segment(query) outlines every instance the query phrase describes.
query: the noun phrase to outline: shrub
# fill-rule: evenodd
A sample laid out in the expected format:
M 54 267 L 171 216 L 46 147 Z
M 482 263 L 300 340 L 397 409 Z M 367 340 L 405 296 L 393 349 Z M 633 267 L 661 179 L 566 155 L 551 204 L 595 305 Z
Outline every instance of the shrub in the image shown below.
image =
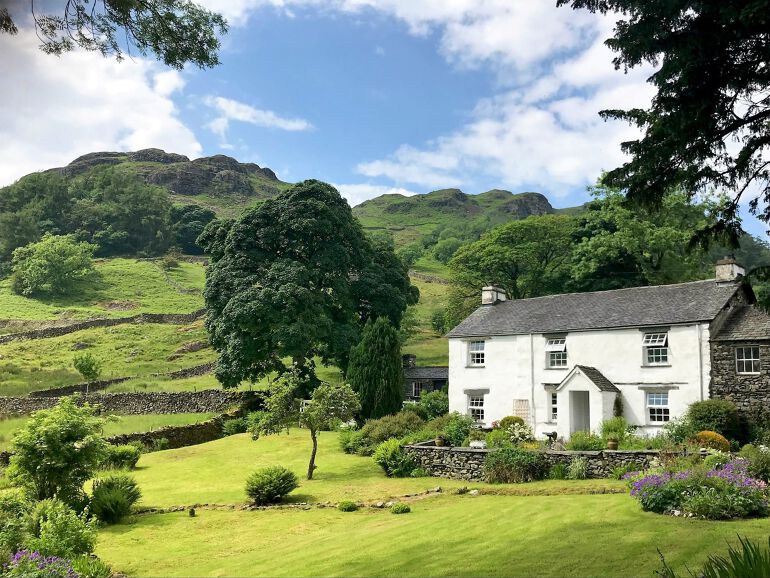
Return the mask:
M 702 447 L 717 450 L 723 452 L 730 452 L 730 443 L 725 437 L 714 431 L 699 431 L 693 438 L 694 441 Z
M 134 445 L 119 445 L 115 446 L 111 445 L 106 448 L 106 454 L 102 462 L 102 467 L 106 469 L 125 469 L 130 470 L 135 467 L 141 455 L 141 451 Z
M 38 552 L 45 557 L 54 556 L 65 558 L 71 558 L 93 552 L 96 540 L 96 530 L 93 524 L 86 521 L 84 516 L 77 514 L 64 503 L 56 499 L 47 499 L 37 503 L 32 513 L 30 526 L 31 534 L 25 545 L 28 550 Z
M 170 443 L 167 438 L 162 437 L 160 438 L 153 439 L 149 448 L 149 451 L 154 452 L 159 451 L 163 451 L 169 449 Z
M 596 451 L 604 449 L 605 445 L 604 441 L 598 436 L 591 432 L 581 431 L 577 431 L 572 433 L 570 440 L 565 445 L 568 450 L 581 451 Z
M 509 433 L 505 430 L 499 429 L 494 429 L 486 434 L 486 439 L 487 447 L 489 448 L 512 447 L 512 445 Z
M 352 501 L 341 501 L 337 507 L 339 511 L 346 512 L 353 512 L 358 510 L 359 508 L 358 504 Z
M 419 418 L 423 420 L 427 420 L 427 413 L 423 407 L 417 403 L 405 403 L 402 410 L 404 412 L 411 412 L 416 414 Z
M 741 578 L 770 576 L 770 548 L 762 548 L 757 544 L 746 538 L 739 536 L 740 550 L 729 544 L 727 557 L 715 555 L 710 555 L 700 572 L 693 572 L 688 569 L 689 576 L 701 576 L 705 578 Z M 664 578 L 679 578 L 678 574 L 669 566 L 660 550 L 659 553 L 662 567 L 654 573 Z M 767 544 L 770 546 L 770 537 Z
M 78 576 L 69 561 L 60 557 L 54 556 L 46 556 L 34 551 L 22 550 L 13 555 L 4 570 L 3 575 L 10 578 L 71 578 L 74 576 Z
M 80 556 L 72 560 L 72 568 L 77 574 L 83 578 L 110 578 L 113 574 L 110 566 L 95 556 Z
M 521 424 L 515 423 L 504 430 L 508 433 L 510 441 L 513 445 L 518 445 L 527 442 L 531 442 L 535 439 L 531 428 L 526 424 Z
M 623 443 L 629 434 L 629 426 L 627 420 L 621 416 L 617 416 L 610 419 L 602 421 L 600 425 L 601 438 L 606 441 L 611 437 L 614 437 L 619 443 Z
M 279 502 L 286 495 L 298 487 L 298 483 L 297 476 L 292 472 L 286 468 L 281 466 L 271 466 L 257 470 L 248 477 L 246 484 L 246 493 L 256 505 L 261 505 Z
M 390 509 L 393 514 L 405 514 L 411 512 L 411 508 L 408 504 L 399 502 L 392 505 Z
M 567 479 L 567 468 L 566 464 L 559 462 L 550 467 L 549 476 L 550 479 L 561 480 Z
M 736 439 L 739 434 L 739 419 L 736 406 L 728 400 L 711 399 L 695 402 L 690 405 L 687 412 L 687 417 L 696 432 L 701 431 L 714 431 L 729 439 Z
M 685 442 L 693 436 L 698 431 L 694 426 L 687 415 L 673 419 L 664 425 L 663 430 L 664 437 L 668 438 L 672 442 L 676 444 L 680 444 Z
M 383 442 L 378 446 L 373 455 L 374 461 L 381 466 L 388 476 L 397 477 L 409 477 L 416 467 L 416 465 L 412 459 L 403 449 L 399 440 L 395 439 L 391 439 Z
M 83 377 L 87 381 L 96 381 L 100 375 L 102 367 L 100 362 L 96 359 L 94 355 L 89 352 L 77 354 L 73 357 L 73 366 Z
M 728 453 L 723 452 L 719 451 L 711 451 L 704 459 L 703 464 L 705 468 L 710 469 L 717 469 L 721 468 L 725 465 L 732 460 L 732 456 Z
M 586 458 L 581 456 L 577 456 L 572 459 L 567 468 L 567 479 L 574 480 L 579 480 L 586 479 L 588 475 L 588 462 Z
M 525 423 L 521 417 L 517 416 L 506 416 L 494 424 L 493 423 L 493 428 L 498 428 L 503 430 L 507 430 L 510 427 L 515 424 L 524 425 Z
M 419 407 L 423 409 L 426 415 L 426 419 L 432 419 L 449 413 L 449 404 L 448 395 L 441 391 L 432 391 L 422 395 L 419 402 Z
M 625 475 L 636 471 L 635 465 L 627 464 L 622 466 L 618 466 L 612 469 L 610 478 L 617 480 L 623 479 Z
M 741 449 L 739 455 L 749 460 L 749 474 L 753 477 L 762 480 L 766 482 L 770 482 L 770 449 L 764 446 L 754 446 L 748 444 Z
M 141 497 L 141 492 L 136 482 L 130 475 L 120 473 L 109 475 L 93 481 L 92 486 L 91 510 L 94 516 L 102 522 L 109 524 L 117 523 L 130 513 L 133 506 Z
M 93 256 L 96 246 L 85 242 L 77 242 L 73 236 L 67 235 L 62 236 L 46 233 L 39 242 L 34 242 L 14 250 L 12 260 L 12 291 L 27 296 L 40 293 L 55 295 L 62 295 L 72 292 L 80 282 L 94 275 Z
M 8 559 L 15 552 L 21 549 L 28 533 L 27 519 L 33 507 L 21 491 L 10 491 L 0 494 L 0 561 Z
M 547 472 L 547 461 L 542 454 L 517 448 L 501 448 L 489 453 L 485 459 L 484 470 L 485 479 L 491 483 L 515 483 L 526 482 L 543 479 Z
M 472 418 L 453 412 L 450 416 L 449 420 L 442 432 L 446 439 L 448 444 L 455 447 L 462 446 L 466 438 L 468 438 L 470 431 L 475 423 Z
M 364 440 L 362 432 L 359 430 L 344 429 L 339 432 L 338 440 L 340 447 L 345 453 L 354 454 L 360 453 Z
M 367 421 L 360 431 L 360 440 L 357 445 L 359 455 L 372 455 L 377 446 L 383 442 L 391 438 L 400 439 L 409 434 L 417 431 L 423 427 L 425 423 L 422 419 L 413 412 L 402 412 L 393 415 L 389 415 L 378 419 Z
M 222 424 L 222 431 L 223 435 L 228 436 L 244 433 L 248 430 L 247 422 L 246 418 L 240 417 L 242 418 L 236 418 L 226 419 Z
M 411 471 L 410 477 L 415 478 L 430 477 L 430 474 L 426 469 L 418 467 Z

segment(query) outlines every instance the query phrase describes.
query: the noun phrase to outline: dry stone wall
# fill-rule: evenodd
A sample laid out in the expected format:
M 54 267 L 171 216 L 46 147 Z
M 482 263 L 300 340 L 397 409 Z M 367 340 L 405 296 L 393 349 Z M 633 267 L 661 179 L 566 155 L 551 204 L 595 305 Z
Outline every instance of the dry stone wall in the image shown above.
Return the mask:
M 404 448 L 420 467 L 426 470 L 433 476 L 472 481 L 482 481 L 484 462 L 489 452 L 495 450 L 460 447 L 436 447 L 433 441 L 420 444 L 408 445 Z M 585 458 L 588 465 L 588 478 L 605 478 L 610 476 L 615 468 L 625 466 L 640 470 L 647 469 L 658 459 L 659 451 L 556 451 L 548 450 L 543 453 L 551 466 L 557 463 L 568 464 L 577 457 Z

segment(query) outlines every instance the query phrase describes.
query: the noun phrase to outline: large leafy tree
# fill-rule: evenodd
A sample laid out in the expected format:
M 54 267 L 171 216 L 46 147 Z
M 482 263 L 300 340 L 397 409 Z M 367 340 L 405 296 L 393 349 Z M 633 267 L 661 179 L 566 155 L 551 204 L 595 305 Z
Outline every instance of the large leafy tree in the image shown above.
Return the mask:
M 668 191 L 679 189 L 690 192 L 713 188 L 734 193 L 734 200 L 720 209 L 721 218 L 703 233 L 720 234 L 735 243 L 740 233 L 740 223 L 737 213 L 738 201 L 747 193 L 760 193 L 750 206 L 764 221 L 770 220 L 770 160 L 767 155 L 770 144 L 770 65 L 770 0 L 723 0 L 717 1 L 675 0 L 656 2 L 645 0 L 557 0 L 557 4 L 604 13 L 619 13 L 622 17 L 616 24 L 613 37 L 605 42 L 617 55 L 614 61 L 616 68 L 633 68 L 647 61 L 658 67 L 649 80 L 658 90 L 648 109 L 606 110 L 599 112 L 603 117 L 628 121 L 643 130 L 642 138 L 623 143 L 623 150 L 631 155 L 631 160 L 607 174 L 607 184 L 626 190 L 629 199 L 660 207 Z
M 195 240 L 203 233 L 206 225 L 215 219 L 215 213 L 209 209 L 193 204 L 189 205 L 175 205 L 171 207 L 170 216 L 170 220 L 174 236 L 174 241 L 176 245 L 183 253 L 190 254 L 201 254 L 202 250 Z
M 233 222 L 212 222 L 198 240 L 211 258 L 204 292 L 208 313 L 206 322 L 212 345 L 220 352 L 216 375 L 224 387 L 232 387 L 247 379 L 257 379 L 273 371 L 285 372 L 287 358 L 311 378 L 307 383 L 312 383 L 314 357 L 320 357 L 324 363 L 333 363 L 345 370 L 351 347 L 358 342 L 361 326 L 366 319 L 386 316 L 398 327 L 406 306 L 416 301 L 418 294 L 410 287 L 405 267 L 395 256 L 389 257 L 385 249 L 375 247 L 367 240 L 347 203 L 332 186 L 312 179 L 295 185 L 276 197 L 248 210 Z
M 78 48 L 114 56 L 120 61 L 125 53 L 135 51 L 142 55 L 150 53 L 170 67 L 181 69 L 187 62 L 204 69 L 219 64 L 217 52 L 220 46 L 219 35 L 227 32 L 227 23 L 223 17 L 189 0 L 60 0 L 56 10 L 51 2 L 42 11 L 32 2 L 28 3 L 43 52 L 58 55 Z M 18 34 L 18 28 L 15 21 L 20 14 L 12 14 L 7 7 L 0 6 L 0 32 Z
M 352 349 L 347 377 L 352 387 L 359 395 L 361 402 L 361 418 L 377 418 L 397 412 L 403 407 L 403 376 L 399 334 L 386 318 L 381 317 L 376 320 L 367 322 L 360 342 Z
M 79 283 L 95 274 L 92 257 L 96 246 L 85 242 L 78 242 L 70 236 L 62 236 L 46 234 L 40 241 L 16 249 L 13 254 L 12 267 L 12 287 L 15 292 L 27 296 L 36 294 L 63 295 L 69 293 L 76 289 Z

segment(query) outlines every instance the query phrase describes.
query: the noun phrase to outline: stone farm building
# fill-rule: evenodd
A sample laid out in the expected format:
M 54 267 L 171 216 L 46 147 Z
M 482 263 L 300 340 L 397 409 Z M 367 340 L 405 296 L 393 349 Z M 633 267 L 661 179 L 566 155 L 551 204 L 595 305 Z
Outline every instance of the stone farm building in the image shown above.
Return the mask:
M 494 287 L 482 288 L 482 305 L 449 333 L 449 410 L 469 414 L 486 427 L 507 415 L 519 415 L 539 434 L 556 431 L 563 439 L 580 430 L 597 430 L 601 422 L 612 417 L 620 406 L 629 423 L 640 426 L 640 432 L 653 436 L 668 421 L 682 414 L 690 403 L 711 397 L 732 399 L 743 412 L 770 401 L 770 317 L 755 306 L 754 292 L 743 280 L 744 270 L 731 258 L 717 262 L 715 279 L 677 284 L 507 300 L 504 291 Z
M 434 391 L 447 391 L 448 373 L 448 366 L 416 366 L 416 356 L 412 354 L 407 354 L 402 357 L 403 361 L 404 391 L 404 399 L 409 402 L 418 402 L 422 394 Z

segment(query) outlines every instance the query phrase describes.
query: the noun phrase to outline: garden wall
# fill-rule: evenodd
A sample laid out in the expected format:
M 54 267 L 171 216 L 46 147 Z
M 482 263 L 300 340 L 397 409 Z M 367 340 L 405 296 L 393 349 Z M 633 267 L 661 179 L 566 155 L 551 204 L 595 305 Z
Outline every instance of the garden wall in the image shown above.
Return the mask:
M 420 467 L 426 470 L 433 476 L 476 481 L 483 481 L 483 468 L 487 453 L 495 450 L 460 447 L 438 447 L 431 441 L 418 444 L 404 446 L 406 450 Z M 588 478 L 605 478 L 611 475 L 613 469 L 623 466 L 629 466 L 639 470 L 648 468 L 653 461 L 657 459 L 659 452 L 652 450 L 630 451 L 558 451 L 548 450 L 544 453 L 550 465 L 561 463 L 569 464 L 575 457 L 582 456 L 588 461 Z
M 216 389 L 191 392 L 135 392 L 81 395 L 77 399 L 78 403 L 88 402 L 99 405 L 103 413 L 116 413 L 129 415 L 222 412 L 227 410 L 233 406 L 259 402 L 260 394 L 256 392 L 238 391 L 234 392 Z M 59 400 L 55 397 L 0 397 L 0 415 L 5 417 L 25 415 L 37 410 L 53 407 Z
M 63 326 L 57 326 L 41 329 L 15 333 L 0 336 L 0 345 L 23 339 L 40 339 L 56 337 L 87 329 L 101 327 L 108 327 L 131 323 L 146 323 L 179 324 L 191 323 L 205 315 L 205 309 L 201 309 L 191 313 L 185 314 L 159 313 L 144 313 L 128 317 L 91 319 Z

